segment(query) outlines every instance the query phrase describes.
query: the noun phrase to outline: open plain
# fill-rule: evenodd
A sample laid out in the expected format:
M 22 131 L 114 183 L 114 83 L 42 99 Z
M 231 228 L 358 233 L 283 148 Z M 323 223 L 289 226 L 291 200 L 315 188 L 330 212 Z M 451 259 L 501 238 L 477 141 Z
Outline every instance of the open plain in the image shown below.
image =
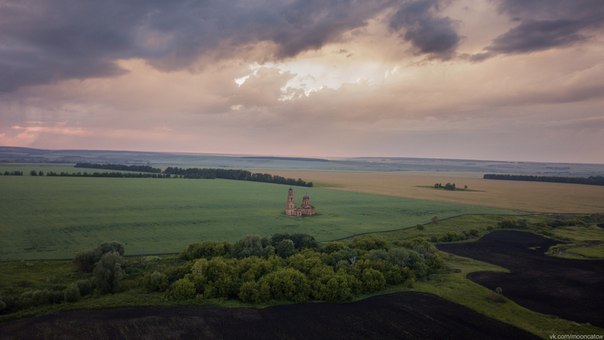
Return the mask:
M 382 172 L 328 171 L 272 170 L 271 173 L 289 177 L 301 177 L 314 182 L 319 186 L 337 190 L 358 192 L 437 201 L 480 205 L 508 209 L 537 212 L 564 213 L 604 213 L 604 186 L 598 186 L 558 183 L 530 182 L 491 180 L 482 179 L 482 173 L 426 172 L 407 171 L 399 172 Z M 429 187 L 437 183 L 444 184 L 448 182 L 454 183 L 462 189 L 466 184 L 471 191 L 457 191 L 435 190 Z

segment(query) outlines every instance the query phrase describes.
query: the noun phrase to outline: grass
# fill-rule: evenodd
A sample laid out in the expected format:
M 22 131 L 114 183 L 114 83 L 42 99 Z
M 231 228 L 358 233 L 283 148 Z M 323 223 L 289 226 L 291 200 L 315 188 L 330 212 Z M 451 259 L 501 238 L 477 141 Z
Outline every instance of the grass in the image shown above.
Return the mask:
M 0 184 L 0 260 L 43 259 L 71 259 L 77 252 L 93 248 L 104 241 L 117 240 L 125 244 L 128 255 L 176 253 L 189 244 L 203 240 L 224 240 L 235 241 L 248 234 L 267 235 L 286 232 L 291 233 L 299 232 L 311 234 L 321 241 L 350 237 L 356 234 L 396 229 L 428 222 L 436 214 L 440 219 L 463 214 L 509 214 L 514 212 L 502 209 L 328 190 L 320 188 L 295 188 L 295 198 L 298 205 L 303 194 L 308 193 L 319 212 L 318 216 L 298 218 L 287 217 L 283 214 L 288 186 L 253 182 L 219 180 L 34 177 L 1 176 Z
M 541 314 L 527 309 L 506 298 L 501 302 L 497 302 L 492 299 L 494 292 L 467 279 L 467 274 L 477 271 L 493 271 L 506 272 L 506 269 L 486 263 L 445 253 L 441 253 L 449 270 L 443 273 L 432 275 L 429 280 L 418 281 L 412 285 L 392 287 L 375 294 L 360 296 L 354 300 L 359 300 L 374 295 L 404 291 L 416 291 L 434 294 L 498 320 L 515 326 L 542 337 L 547 337 L 552 334 L 602 334 L 604 330 L 594 326 L 561 319 L 555 316 Z M 261 308 L 278 303 L 251 305 L 232 300 L 193 300 L 178 302 L 167 300 L 163 293 L 148 293 L 139 287 L 143 273 L 158 270 L 164 272 L 169 268 L 184 264 L 173 255 L 161 256 L 134 256 L 126 258 L 128 274 L 124 282 L 125 291 L 116 294 L 88 296 L 77 302 L 36 307 L 0 317 L 0 321 L 69 310 L 143 306 L 169 306 L 195 304 L 228 307 L 250 307 Z M 493 215 L 467 215 L 442 220 L 437 224 L 423 224 L 423 231 L 414 226 L 399 230 L 380 233 L 375 235 L 392 243 L 419 237 L 439 237 L 451 232 L 459 233 L 473 229 L 480 230 L 480 235 L 490 232 L 488 226 L 496 226 L 500 220 L 512 218 L 525 218 L 529 223 L 529 229 L 537 232 L 563 235 L 572 243 L 602 241 L 600 234 L 590 226 L 544 227 L 544 223 L 552 220 L 553 216 L 535 215 L 516 217 Z M 17 293 L 30 289 L 50 289 L 63 286 L 90 275 L 77 272 L 71 261 L 10 261 L 0 262 L 0 273 L 7 273 L 0 282 L 0 292 L 12 291 Z

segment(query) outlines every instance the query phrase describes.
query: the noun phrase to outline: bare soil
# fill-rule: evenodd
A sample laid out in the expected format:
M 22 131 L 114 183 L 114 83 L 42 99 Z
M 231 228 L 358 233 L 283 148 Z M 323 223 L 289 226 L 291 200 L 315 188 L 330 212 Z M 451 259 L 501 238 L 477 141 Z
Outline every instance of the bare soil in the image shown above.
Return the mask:
M 587 322 L 600 327 L 604 327 L 604 313 L 602 312 L 604 304 L 604 260 L 577 260 L 557 258 L 544 254 L 550 246 L 562 243 L 529 232 L 509 231 L 494 231 L 475 242 L 437 245 L 440 250 L 509 268 L 510 273 L 485 272 L 475 272 L 468 275 L 469 279 L 491 289 L 501 287 L 505 296 L 530 309 L 541 313 L 550 314 L 574 321 Z
M 487 317 L 462 306 L 432 295 L 420 293 L 399 293 L 369 298 L 358 302 L 342 304 L 328 303 L 312 303 L 278 306 L 262 309 L 240 308 L 216 308 L 188 306 L 165 308 L 130 308 L 106 310 L 91 310 L 67 312 L 8 322 L 0 325 L 0 339 L 12 339 L 60 338 L 97 339 L 140 338 L 151 339 L 199 338 L 216 339 L 345 339 L 366 338 L 379 339 L 472 338 L 507 339 L 536 338 L 532 334 Z

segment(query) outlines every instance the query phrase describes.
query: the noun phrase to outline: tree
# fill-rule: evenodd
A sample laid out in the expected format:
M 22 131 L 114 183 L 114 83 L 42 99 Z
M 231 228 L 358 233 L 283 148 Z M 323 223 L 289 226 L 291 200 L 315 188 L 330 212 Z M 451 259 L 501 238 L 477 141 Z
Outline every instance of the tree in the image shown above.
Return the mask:
M 263 250 L 261 238 L 258 236 L 253 235 L 249 235 L 235 243 L 233 252 L 235 256 L 241 258 L 241 257 L 256 256 L 263 256 Z
M 294 254 L 295 250 L 294 242 L 289 239 L 285 239 L 280 241 L 275 245 L 275 251 L 277 255 L 281 257 L 286 258 Z
M 73 262 L 80 271 L 87 272 L 92 272 L 96 263 L 100 258 L 101 254 L 95 250 L 87 251 L 78 253 L 74 258 Z
M 292 268 L 283 268 L 268 274 L 263 277 L 259 282 L 261 286 L 260 289 L 269 289 L 272 298 L 278 300 L 287 300 L 300 303 L 308 300 L 310 289 L 308 280 L 304 274 L 299 271 Z
M 382 273 L 374 269 L 368 268 L 363 270 L 360 278 L 361 284 L 363 291 L 368 292 L 372 292 L 380 290 L 384 288 L 386 282 L 384 277 Z
M 239 292 L 238 296 L 241 301 L 254 303 L 259 301 L 260 300 L 260 296 L 258 288 L 258 286 L 255 282 L 249 281 L 247 281 L 242 284 L 239 290 Z
M 195 297 L 196 291 L 194 283 L 187 278 L 183 278 L 178 280 L 172 284 L 171 288 L 169 293 L 170 297 L 176 300 L 184 300 L 191 299 Z
M 117 252 L 110 252 L 105 254 L 104 254 L 96 265 L 93 273 L 95 278 L 95 284 L 101 293 L 116 293 L 121 287 L 121 281 L 124 276 L 123 266 L 124 260 L 122 256 Z

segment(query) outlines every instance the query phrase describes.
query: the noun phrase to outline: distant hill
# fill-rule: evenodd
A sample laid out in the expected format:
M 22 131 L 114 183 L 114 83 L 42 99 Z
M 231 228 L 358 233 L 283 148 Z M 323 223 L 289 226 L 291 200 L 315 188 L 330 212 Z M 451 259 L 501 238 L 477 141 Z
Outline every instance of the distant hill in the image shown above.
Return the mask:
M 127 151 L 101 150 L 49 150 L 19 147 L 0 147 L 0 163 L 56 163 L 72 165 L 76 163 L 111 163 L 129 165 L 149 165 L 157 167 L 165 167 L 169 166 L 186 167 L 244 169 L 282 169 L 344 171 L 410 171 L 457 172 L 554 176 L 577 176 L 583 177 L 604 175 L 604 164 L 582 164 L 492 161 L 394 157 L 365 157 L 332 159 L 293 157 L 209 154 Z

